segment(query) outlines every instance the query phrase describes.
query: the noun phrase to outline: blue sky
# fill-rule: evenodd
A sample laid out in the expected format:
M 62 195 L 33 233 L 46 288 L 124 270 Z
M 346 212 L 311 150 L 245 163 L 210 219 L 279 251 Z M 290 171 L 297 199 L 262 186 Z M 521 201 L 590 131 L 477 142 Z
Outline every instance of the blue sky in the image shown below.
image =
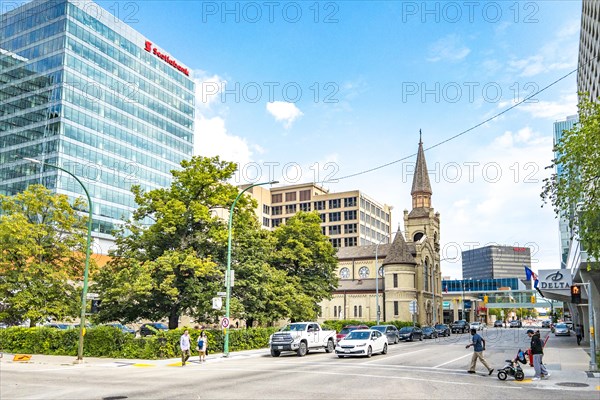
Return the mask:
M 239 2 L 163 1 L 99 2 L 193 70 L 197 81 L 196 154 L 219 156 L 241 164 L 240 182 L 274 179 L 289 183 L 329 180 L 322 185 L 333 191 L 359 189 L 378 201 L 392 205 L 394 228 L 401 220 L 403 210 L 410 207 L 411 170 L 416 157 L 359 176 L 337 179 L 415 154 L 421 128 L 426 149 L 477 124 L 576 69 L 581 5 L 579 1 L 511 2 L 423 2 L 377 1 Z M 458 138 L 426 152 L 433 192 L 433 205 L 441 214 L 442 259 L 442 275 L 460 278 L 461 264 L 456 252 L 493 243 L 532 247 L 534 270 L 559 267 L 558 223 L 549 207 L 540 208 L 542 181 L 552 158 L 552 123 L 576 112 L 576 74 L 572 74 L 527 103 Z

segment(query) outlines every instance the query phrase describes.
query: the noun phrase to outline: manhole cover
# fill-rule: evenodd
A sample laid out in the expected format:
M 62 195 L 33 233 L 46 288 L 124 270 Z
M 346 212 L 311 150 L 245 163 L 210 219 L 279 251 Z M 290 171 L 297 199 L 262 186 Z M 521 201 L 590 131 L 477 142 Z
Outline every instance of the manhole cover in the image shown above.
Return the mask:
M 559 386 L 572 387 L 588 387 L 589 385 L 584 383 L 570 382 L 563 382 L 555 384 Z

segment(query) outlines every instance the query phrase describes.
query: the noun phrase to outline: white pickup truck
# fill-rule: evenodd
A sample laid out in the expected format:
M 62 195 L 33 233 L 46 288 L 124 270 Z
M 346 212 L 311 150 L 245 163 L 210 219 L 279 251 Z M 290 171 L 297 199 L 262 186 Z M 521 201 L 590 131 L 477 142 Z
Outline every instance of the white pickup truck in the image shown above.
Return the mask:
M 269 342 L 270 352 L 273 357 L 279 357 L 282 351 L 295 351 L 299 357 L 305 356 L 310 350 L 323 349 L 328 353 L 334 352 L 335 346 L 335 342 L 336 332 L 332 330 L 323 330 L 317 322 L 295 322 L 285 326 L 271 336 Z

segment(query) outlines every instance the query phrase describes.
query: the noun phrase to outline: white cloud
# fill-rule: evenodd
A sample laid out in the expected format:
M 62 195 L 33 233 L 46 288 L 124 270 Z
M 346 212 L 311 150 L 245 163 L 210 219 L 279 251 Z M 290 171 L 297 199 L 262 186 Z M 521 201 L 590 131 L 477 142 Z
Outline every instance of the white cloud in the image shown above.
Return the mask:
M 266 108 L 269 113 L 274 116 L 276 121 L 285 121 L 284 125 L 286 129 L 290 127 L 296 119 L 304 115 L 298 107 L 293 103 L 278 101 L 273 102 L 269 102 L 266 104 Z
M 205 71 L 198 70 L 194 71 L 195 91 L 196 104 L 198 108 L 209 108 L 221 99 L 221 93 L 225 89 L 227 82 L 225 79 L 216 74 L 208 76 Z
M 198 115 L 195 121 L 195 131 L 194 154 L 209 157 L 217 155 L 223 160 L 236 162 L 242 164 L 250 162 L 255 151 L 260 154 L 263 150 L 259 146 L 249 144 L 246 139 L 228 133 L 225 124 L 225 120 L 218 116 L 210 118 Z
M 562 119 L 569 115 L 577 114 L 577 95 L 574 93 L 570 93 L 559 97 L 557 101 L 540 101 L 537 99 L 533 99 L 520 105 L 517 109 L 528 113 L 537 118 Z
M 451 61 L 455 62 L 464 59 L 470 52 L 469 48 L 462 44 L 462 41 L 458 35 L 454 34 L 450 34 L 444 37 L 443 37 L 429 46 L 429 57 L 426 59 L 431 62 L 446 61 Z

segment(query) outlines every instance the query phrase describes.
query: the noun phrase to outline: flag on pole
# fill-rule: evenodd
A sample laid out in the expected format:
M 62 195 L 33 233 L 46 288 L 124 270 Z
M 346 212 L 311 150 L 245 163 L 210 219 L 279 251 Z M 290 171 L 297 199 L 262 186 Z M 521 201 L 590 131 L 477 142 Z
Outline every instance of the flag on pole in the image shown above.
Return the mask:
M 526 276 L 526 280 L 531 281 L 533 280 L 533 286 L 542 297 L 544 297 L 542 293 L 538 287 L 539 282 L 537 274 L 536 274 L 528 267 L 524 265 Z

